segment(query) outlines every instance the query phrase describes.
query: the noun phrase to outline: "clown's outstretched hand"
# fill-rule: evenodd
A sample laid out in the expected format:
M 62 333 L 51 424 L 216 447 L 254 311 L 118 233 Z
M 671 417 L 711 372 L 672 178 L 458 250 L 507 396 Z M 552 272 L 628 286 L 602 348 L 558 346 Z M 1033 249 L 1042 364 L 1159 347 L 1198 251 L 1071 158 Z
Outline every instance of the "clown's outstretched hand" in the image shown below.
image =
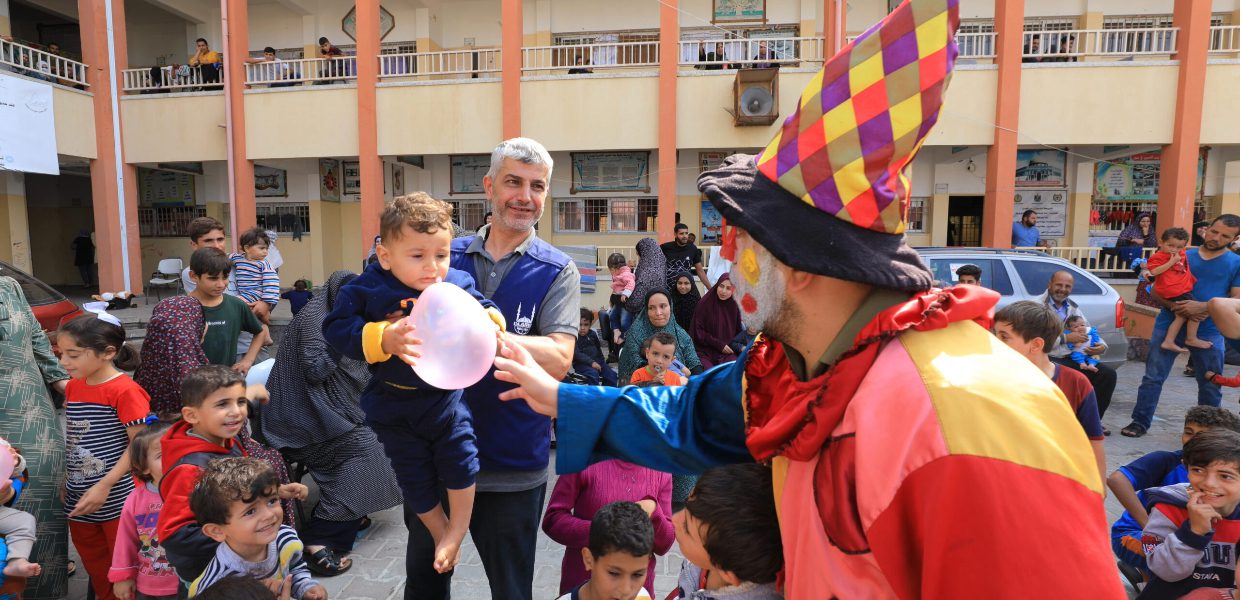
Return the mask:
M 503 401 L 525 400 L 533 411 L 555 419 L 557 412 L 559 383 L 539 365 L 525 348 L 508 340 L 504 340 L 500 353 L 495 360 L 496 371 L 495 376 L 498 380 L 515 384 L 521 387 L 501 393 L 499 397 Z

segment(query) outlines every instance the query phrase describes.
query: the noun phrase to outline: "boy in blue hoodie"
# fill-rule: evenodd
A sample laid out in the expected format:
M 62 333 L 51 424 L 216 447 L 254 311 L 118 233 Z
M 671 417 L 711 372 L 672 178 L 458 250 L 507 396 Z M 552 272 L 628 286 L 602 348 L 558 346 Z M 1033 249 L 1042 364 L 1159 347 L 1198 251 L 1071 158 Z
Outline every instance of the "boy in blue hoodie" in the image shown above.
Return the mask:
M 414 302 L 426 288 L 441 280 L 459 286 L 478 300 L 503 332 L 505 320 L 494 304 L 479 293 L 470 274 L 449 267 L 453 229 L 451 205 L 420 192 L 397 198 L 380 215 L 380 241 L 376 249 L 377 262 L 369 265 L 364 273 L 340 289 L 335 306 L 323 323 L 325 339 L 336 352 L 371 364 L 372 377 L 360 400 L 368 424 L 375 432 L 392 463 L 408 509 L 416 513 L 436 543 L 434 566 L 439 573 L 449 572 L 458 562 L 460 547 L 471 519 L 478 462 L 475 434 L 467 407 L 462 402 L 462 390 L 439 390 L 422 381 L 411 367 L 420 356 L 419 341 L 407 316 Z M 438 490 L 441 485 L 446 488 L 451 520 L 440 504 Z
M 1235 590 L 1236 545 L 1240 538 L 1240 439 L 1240 433 L 1223 429 L 1215 429 L 1197 434 L 1184 446 L 1183 461 L 1188 470 L 1189 482 L 1150 490 L 1150 518 L 1143 532 L 1142 539 L 1148 567 L 1153 577 L 1139 596 L 1140 600 L 1179 599 L 1198 589 Z

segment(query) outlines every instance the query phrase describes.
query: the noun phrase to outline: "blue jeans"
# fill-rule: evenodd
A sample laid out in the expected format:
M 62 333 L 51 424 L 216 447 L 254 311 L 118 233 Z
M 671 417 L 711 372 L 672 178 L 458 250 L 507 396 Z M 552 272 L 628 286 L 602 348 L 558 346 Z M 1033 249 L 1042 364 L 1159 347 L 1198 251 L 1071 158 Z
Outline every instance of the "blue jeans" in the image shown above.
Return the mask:
M 609 320 L 611 328 L 619 328 L 622 335 L 627 332 L 634 319 L 634 315 L 626 310 L 621 306 L 613 306 L 609 313 Z M 613 332 L 608 330 L 605 334 L 610 342 L 613 338 Z
M 1138 389 L 1136 405 L 1132 413 L 1132 421 L 1148 431 L 1160 398 L 1163 384 L 1168 376 L 1178 353 L 1162 349 L 1161 345 L 1166 336 L 1168 326 L 1156 326 L 1151 336 L 1145 373 Z M 1221 387 L 1205 380 L 1204 375 L 1207 371 L 1222 372 L 1225 340 L 1222 335 L 1216 331 L 1209 335 L 1198 335 L 1203 340 L 1213 344 L 1208 350 L 1189 347 L 1190 363 L 1194 367 L 1198 388 L 1198 405 L 1219 406 L 1221 401 Z M 1176 340 L 1182 347 L 1187 328 L 1182 328 Z
M 588 365 L 578 367 L 574 365 L 574 370 L 588 380 L 590 385 L 603 385 L 613 387 L 618 386 L 618 374 L 605 363 L 600 363 L 602 368 L 601 372 Z

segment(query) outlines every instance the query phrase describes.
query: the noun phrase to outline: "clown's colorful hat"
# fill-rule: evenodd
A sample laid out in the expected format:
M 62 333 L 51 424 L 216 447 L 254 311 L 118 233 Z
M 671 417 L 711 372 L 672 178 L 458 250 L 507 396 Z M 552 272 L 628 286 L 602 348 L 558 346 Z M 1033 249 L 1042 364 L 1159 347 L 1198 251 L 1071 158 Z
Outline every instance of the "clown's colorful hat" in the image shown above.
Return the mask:
M 910 188 L 904 173 L 937 119 L 957 51 L 954 35 L 958 25 L 958 0 L 907 0 L 828 61 L 802 94 L 798 106 L 763 152 L 755 157 L 733 156 L 721 167 L 703 174 L 698 185 L 730 224 L 744 229 L 785 264 L 801 270 L 889 288 L 913 290 L 929 288 L 933 278 L 903 238 Z

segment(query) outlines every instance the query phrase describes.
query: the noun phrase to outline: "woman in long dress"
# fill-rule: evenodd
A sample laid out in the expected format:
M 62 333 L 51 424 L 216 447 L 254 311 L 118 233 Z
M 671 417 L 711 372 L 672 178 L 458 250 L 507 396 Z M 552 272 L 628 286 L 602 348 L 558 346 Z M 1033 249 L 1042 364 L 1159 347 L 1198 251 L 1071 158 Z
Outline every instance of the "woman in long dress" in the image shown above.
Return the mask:
M 58 600 L 67 594 L 66 572 L 68 545 L 67 523 L 59 492 L 65 475 L 64 456 L 65 440 L 49 392 L 50 387 L 62 393 L 69 377 L 59 364 L 18 283 L 10 277 L 0 276 L 0 418 L 0 436 L 20 450 L 28 464 L 29 484 L 15 507 L 33 514 L 37 523 L 37 539 L 30 559 L 43 567 L 40 576 L 29 579 L 23 597 L 29 600 Z

